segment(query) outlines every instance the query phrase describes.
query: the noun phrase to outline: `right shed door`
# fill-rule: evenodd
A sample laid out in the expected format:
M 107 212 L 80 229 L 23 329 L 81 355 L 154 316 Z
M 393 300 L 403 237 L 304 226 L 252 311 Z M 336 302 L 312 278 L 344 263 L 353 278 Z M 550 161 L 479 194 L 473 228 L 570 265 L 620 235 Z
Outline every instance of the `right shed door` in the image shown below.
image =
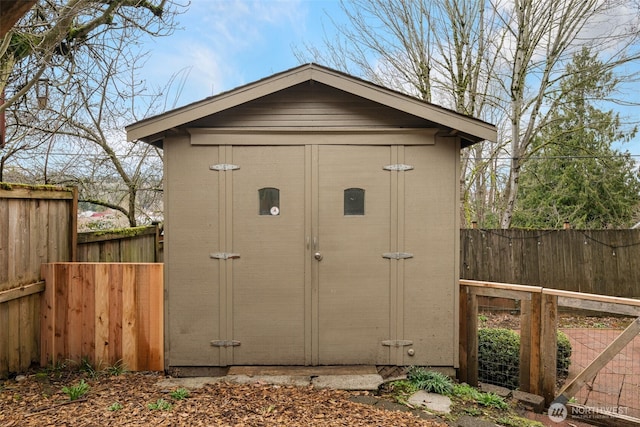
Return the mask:
M 317 147 L 317 217 L 315 223 L 314 238 L 316 246 L 313 253 L 321 253 L 322 259 L 314 262 L 315 273 L 313 287 L 318 309 L 317 332 L 314 338 L 317 344 L 317 363 L 325 365 L 342 364 L 389 364 L 389 348 L 380 344 L 390 336 L 390 301 L 392 290 L 390 286 L 390 262 L 381 255 L 389 250 L 390 241 L 393 237 L 391 222 L 391 180 L 389 172 L 384 171 L 382 167 L 390 162 L 392 146 L 341 146 L 327 145 Z

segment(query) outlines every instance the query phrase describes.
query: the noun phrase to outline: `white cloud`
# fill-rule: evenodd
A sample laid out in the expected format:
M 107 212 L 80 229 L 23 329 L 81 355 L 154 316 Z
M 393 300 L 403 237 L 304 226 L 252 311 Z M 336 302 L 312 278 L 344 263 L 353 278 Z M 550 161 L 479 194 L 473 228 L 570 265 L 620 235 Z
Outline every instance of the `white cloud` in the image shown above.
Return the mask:
M 280 65 L 283 56 L 293 57 L 291 50 L 291 41 L 302 36 L 306 28 L 310 3 L 300 0 L 193 0 L 188 11 L 179 17 L 180 25 L 183 29 L 175 32 L 172 36 L 158 40 L 144 47 L 153 51 L 147 66 L 147 78 L 161 80 L 157 84 L 161 86 L 167 82 L 173 74 L 186 67 L 190 69 L 187 82 L 180 100 L 180 105 L 198 100 L 283 70 L 292 64 Z

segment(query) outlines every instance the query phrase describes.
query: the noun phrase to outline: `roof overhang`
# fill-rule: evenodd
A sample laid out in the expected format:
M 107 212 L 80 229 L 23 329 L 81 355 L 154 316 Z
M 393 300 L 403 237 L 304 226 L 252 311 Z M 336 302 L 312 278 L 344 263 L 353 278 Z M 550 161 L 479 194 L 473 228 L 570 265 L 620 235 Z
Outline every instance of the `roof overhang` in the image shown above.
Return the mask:
M 449 134 L 458 136 L 464 140 L 463 147 L 483 140 L 496 141 L 497 133 L 495 126 L 488 123 L 383 87 L 317 64 L 306 64 L 255 82 L 153 117 L 136 122 L 126 127 L 128 140 L 139 140 L 149 143 L 158 143 L 163 139 L 165 134 L 197 119 L 208 116 L 307 81 L 316 81 L 375 102 L 438 124 Z

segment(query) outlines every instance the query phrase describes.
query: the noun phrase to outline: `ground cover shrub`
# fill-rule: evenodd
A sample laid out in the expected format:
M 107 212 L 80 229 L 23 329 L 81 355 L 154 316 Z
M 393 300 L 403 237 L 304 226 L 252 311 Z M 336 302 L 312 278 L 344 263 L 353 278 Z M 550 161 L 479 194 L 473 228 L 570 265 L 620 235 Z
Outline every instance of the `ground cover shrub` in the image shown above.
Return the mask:
M 481 382 L 502 386 L 512 389 L 517 389 L 519 385 L 519 368 L 520 338 L 518 333 L 510 329 L 498 328 L 481 328 L 478 332 L 478 375 Z M 566 335 L 558 330 L 557 361 L 557 374 L 559 378 L 566 378 L 569 368 L 572 349 L 569 341 Z
M 414 385 L 417 389 L 444 395 L 448 395 L 452 393 L 454 384 L 452 379 L 448 376 L 439 372 L 428 370 L 422 367 L 411 367 L 407 373 L 407 380 Z

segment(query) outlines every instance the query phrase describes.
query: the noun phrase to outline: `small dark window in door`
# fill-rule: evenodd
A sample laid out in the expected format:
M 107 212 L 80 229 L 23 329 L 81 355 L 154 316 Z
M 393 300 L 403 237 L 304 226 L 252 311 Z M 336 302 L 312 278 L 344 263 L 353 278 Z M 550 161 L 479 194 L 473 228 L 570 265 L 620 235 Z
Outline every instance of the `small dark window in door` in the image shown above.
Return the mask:
M 259 194 L 259 215 L 277 216 L 280 212 L 280 195 L 279 189 L 270 187 L 266 187 L 258 190 Z
M 360 188 L 349 188 L 344 190 L 344 215 L 365 215 L 365 190 Z

